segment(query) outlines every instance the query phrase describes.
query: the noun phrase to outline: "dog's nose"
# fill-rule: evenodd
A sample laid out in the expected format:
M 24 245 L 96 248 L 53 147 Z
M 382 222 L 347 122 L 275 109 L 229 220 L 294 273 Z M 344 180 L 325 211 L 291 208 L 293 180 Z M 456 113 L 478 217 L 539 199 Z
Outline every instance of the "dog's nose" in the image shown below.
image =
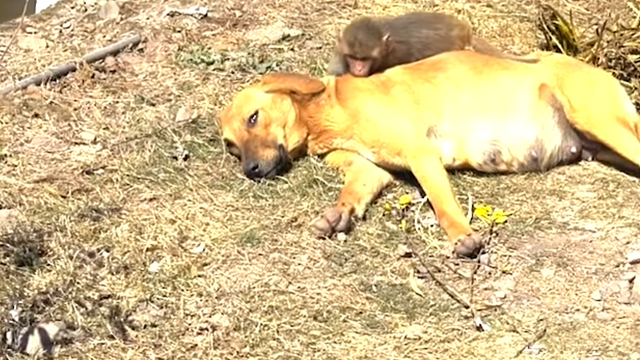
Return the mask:
M 247 177 L 251 178 L 255 178 L 261 176 L 261 170 L 260 163 L 257 161 L 249 161 L 245 163 L 244 167 L 244 171 Z

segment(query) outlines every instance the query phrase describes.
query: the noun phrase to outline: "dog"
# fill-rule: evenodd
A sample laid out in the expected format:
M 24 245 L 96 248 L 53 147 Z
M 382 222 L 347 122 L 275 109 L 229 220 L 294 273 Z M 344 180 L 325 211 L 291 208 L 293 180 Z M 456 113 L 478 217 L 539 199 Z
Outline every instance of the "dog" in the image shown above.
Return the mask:
M 555 53 L 539 52 L 528 55 L 540 60 L 533 64 L 502 59 L 466 50 L 443 53 L 420 61 L 391 68 L 384 72 L 365 78 L 349 76 L 317 78 L 298 73 L 272 73 L 239 91 L 218 117 L 222 137 L 230 153 L 240 158 L 244 175 L 250 179 L 271 178 L 282 173 L 291 161 L 308 154 L 323 156 L 326 163 L 341 170 L 344 176 L 344 185 L 336 204 L 312 222 L 311 227 L 321 238 L 351 230 L 353 217 L 362 218 L 367 207 L 393 179 L 392 172 L 407 171 L 412 173 L 427 196 L 439 223 L 453 247 L 453 256 L 476 257 L 484 244 L 480 235 L 472 230 L 452 190 L 448 176 L 450 170 L 471 170 L 488 173 L 543 172 L 555 167 L 608 156 L 637 171 L 640 167 L 640 121 L 632 102 L 618 81 L 608 73 L 574 58 Z

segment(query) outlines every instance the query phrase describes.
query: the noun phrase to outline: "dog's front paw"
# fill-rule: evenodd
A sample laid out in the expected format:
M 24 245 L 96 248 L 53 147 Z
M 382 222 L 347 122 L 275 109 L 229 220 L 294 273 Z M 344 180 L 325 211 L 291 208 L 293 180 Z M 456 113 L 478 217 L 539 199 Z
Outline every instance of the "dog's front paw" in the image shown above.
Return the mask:
M 349 214 L 346 213 L 336 208 L 329 208 L 321 216 L 312 221 L 311 226 L 312 229 L 318 237 L 330 237 L 334 234 L 342 232 L 345 233 L 349 231 L 351 226 L 351 220 Z
M 454 255 L 461 257 L 472 258 L 477 256 L 482 249 L 484 245 L 483 241 L 480 235 L 476 233 L 473 233 L 460 238 L 456 241 L 454 245 Z

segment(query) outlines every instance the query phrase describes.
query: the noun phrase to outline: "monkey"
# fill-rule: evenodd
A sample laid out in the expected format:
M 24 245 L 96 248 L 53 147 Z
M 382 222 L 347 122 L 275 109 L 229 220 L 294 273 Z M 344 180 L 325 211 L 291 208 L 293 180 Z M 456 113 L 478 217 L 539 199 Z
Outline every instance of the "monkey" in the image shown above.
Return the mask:
M 329 75 L 340 76 L 349 73 L 355 76 L 368 76 L 398 65 L 418 61 L 448 51 L 468 49 L 496 57 L 531 63 L 537 62 L 537 59 L 514 56 L 503 52 L 482 38 L 474 35 L 470 24 L 452 15 L 442 13 L 417 11 L 394 17 L 379 17 L 365 16 L 357 18 L 347 25 L 338 37 L 336 46 L 328 68 Z

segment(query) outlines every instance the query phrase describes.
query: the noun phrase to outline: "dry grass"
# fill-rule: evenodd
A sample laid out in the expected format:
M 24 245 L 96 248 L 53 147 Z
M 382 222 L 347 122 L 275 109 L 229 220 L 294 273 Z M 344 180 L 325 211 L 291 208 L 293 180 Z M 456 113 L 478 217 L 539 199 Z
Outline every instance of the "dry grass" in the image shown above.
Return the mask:
M 26 24 L 51 43 L 47 49 L 31 52 L 12 46 L 3 63 L 3 76 L 23 77 L 125 37 L 130 30 L 142 33 L 148 40 L 140 50 L 120 56 L 107 70 L 88 67 L 49 85 L 19 93 L 2 102 L 0 110 L 0 208 L 19 210 L 24 220 L 0 236 L 0 274 L 1 330 L 49 319 L 65 321 L 81 335 L 60 350 L 59 358 L 128 359 L 276 358 L 281 359 L 509 359 L 543 327 L 548 328 L 539 359 L 626 359 L 640 348 L 640 304 L 618 304 L 617 295 L 605 293 L 605 302 L 594 302 L 589 294 L 635 269 L 618 263 L 631 251 L 640 248 L 638 180 L 597 164 L 581 164 L 539 174 L 492 177 L 464 173 L 451 176 L 458 195 L 472 194 L 476 201 L 515 211 L 508 224 L 499 229 L 492 248 L 495 268 L 480 268 L 474 286 L 476 304 L 500 301 L 502 306 L 479 313 L 493 330 L 481 333 L 474 330 L 469 313 L 427 279 L 419 283 L 425 297 L 414 294 L 406 281 L 416 260 L 397 257 L 397 244 L 419 243 L 426 256 L 443 271 L 437 274 L 467 297 L 469 281 L 447 269 L 469 274 L 471 265 L 444 259 L 437 249 L 444 244 L 440 229 L 428 234 L 427 242 L 412 229 L 400 231 L 396 219 L 384 214 L 384 203 L 415 189 L 401 182 L 389 188 L 346 241 L 317 241 L 306 232 L 306 224 L 337 197 L 341 182 L 337 174 L 311 158 L 297 163 L 287 177 L 255 184 L 240 176 L 237 162 L 223 152 L 214 119 L 233 93 L 265 71 L 292 70 L 321 74 L 328 59 L 337 29 L 358 14 L 398 13 L 417 8 L 450 12 L 469 19 L 480 34 L 513 53 L 532 52 L 542 37 L 536 29 L 537 6 L 528 1 L 358 1 L 358 9 L 349 1 L 131 1 L 121 2 L 121 19 L 98 23 L 94 8 L 79 6 L 80 1 L 64 0 L 51 10 L 28 19 Z M 584 28 L 607 12 L 629 14 L 623 1 L 582 1 L 576 27 Z M 213 12 L 204 20 L 160 17 L 168 6 L 183 7 L 206 4 Z M 177 122 L 175 115 L 182 106 L 198 113 L 192 118 Z M 577 10 L 567 1 L 550 2 L 560 11 Z M 7 40 L 15 24 L 2 24 L 0 41 Z M 19 323 L 9 321 L 9 309 L 22 309 Z M 96 142 L 88 142 L 80 135 L 87 130 L 96 133 Z M 273 36 L 287 28 L 288 37 Z M 504 292 L 505 299 L 495 299 L 496 292 Z

